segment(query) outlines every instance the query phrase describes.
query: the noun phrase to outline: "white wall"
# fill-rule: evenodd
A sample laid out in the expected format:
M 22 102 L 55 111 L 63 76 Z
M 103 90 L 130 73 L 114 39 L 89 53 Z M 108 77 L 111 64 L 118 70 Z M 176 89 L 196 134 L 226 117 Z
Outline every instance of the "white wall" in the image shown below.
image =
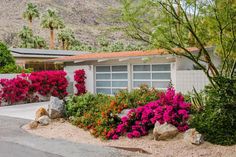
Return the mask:
M 94 82 L 93 67 L 92 65 L 76 65 L 74 66 L 65 66 L 64 70 L 67 72 L 67 77 L 69 78 L 69 82 L 74 82 L 74 73 L 77 70 L 84 69 L 86 74 L 87 79 L 86 80 L 86 87 L 87 91 L 93 93 L 94 91 Z M 74 85 L 74 83 L 73 84 L 74 88 L 74 92 L 76 93 L 76 89 Z
M 176 69 L 179 70 L 192 70 L 193 68 L 194 63 L 190 60 L 186 58 L 178 56 L 176 58 Z
M 18 75 L 21 75 L 19 74 L 0 74 L 0 79 L 10 79 L 14 78 Z
M 193 87 L 198 91 L 202 90 L 209 82 L 207 77 L 204 73 L 203 71 L 199 70 L 187 70 L 183 71 L 176 71 L 176 86 L 175 84 L 176 91 L 184 93 L 186 93 L 193 90 Z

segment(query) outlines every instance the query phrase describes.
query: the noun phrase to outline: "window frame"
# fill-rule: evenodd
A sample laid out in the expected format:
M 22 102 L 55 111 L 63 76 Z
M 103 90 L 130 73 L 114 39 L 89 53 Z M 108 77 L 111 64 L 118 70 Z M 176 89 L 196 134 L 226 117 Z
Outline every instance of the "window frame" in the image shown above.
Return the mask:
M 128 89 L 129 87 L 129 66 L 126 64 L 121 64 L 117 65 L 96 65 L 95 68 L 95 93 L 97 93 L 97 89 L 110 89 L 111 93 L 107 95 L 114 95 L 113 92 L 113 90 L 119 89 L 123 90 L 121 89 Z M 97 81 L 109 81 L 110 83 L 110 87 L 97 87 Z M 113 82 L 115 82 L 116 81 L 127 82 L 127 87 L 113 87 Z M 114 67 L 115 66 L 126 66 L 127 71 L 112 71 L 112 67 Z M 113 79 L 113 74 L 127 74 L 127 79 Z M 110 71 L 108 72 L 97 72 L 97 67 L 101 67 L 103 66 L 110 67 Z M 97 74 L 110 74 L 110 79 L 101 79 L 97 80 Z
M 172 70 L 171 63 L 146 63 L 142 64 L 132 64 L 131 69 L 132 72 L 131 73 L 132 78 L 131 83 L 131 87 L 132 89 L 136 89 L 140 87 L 135 87 L 134 83 L 137 82 L 150 82 L 150 88 L 154 87 L 153 86 L 153 82 L 171 82 L 172 78 Z M 170 70 L 168 71 L 153 71 L 153 65 L 168 65 L 170 66 Z M 153 74 L 157 74 L 160 73 L 165 73 L 170 74 L 170 79 L 153 79 Z M 134 71 L 134 66 L 138 66 L 139 65 L 149 65 L 150 67 L 150 71 Z M 151 75 L 150 79 L 134 79 L 134 74 L 146 74 L 144 73 L 149 74 L 150 74 L 150 77 Z M 168 88 L 157 88 L 159 87 L 155 88 L 161 90 L 165 90 Z

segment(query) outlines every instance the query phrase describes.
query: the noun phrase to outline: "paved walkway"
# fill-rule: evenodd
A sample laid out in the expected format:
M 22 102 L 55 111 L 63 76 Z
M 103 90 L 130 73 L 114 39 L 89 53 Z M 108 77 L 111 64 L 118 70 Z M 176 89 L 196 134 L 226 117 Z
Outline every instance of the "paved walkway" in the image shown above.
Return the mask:
M 61 157 L 123 157 L 129 155 L 125 153 L 116 149 L 105 147 L 94 145 L 82 144 L 78 144 L 63 140 L 57 139 L 47 139 L 30 134 L 21 129 L 21 126 L 29 122 L 29 120 L 0 116 L 0 156 L 3 157 Z M 9 111 L 14 111 L 13 109 Z
M 47 108 L 49 102 L 40 102 L 38 103 L 33 103 L 20 105 L 16 105 L 10 106 L 0 107 L 0 115 L 5 116 L 11 117 L 20 118 L 32 120 L 36 119 L 35 118 L 35 112 L 36 112 L 38 108 L 43 107 Z

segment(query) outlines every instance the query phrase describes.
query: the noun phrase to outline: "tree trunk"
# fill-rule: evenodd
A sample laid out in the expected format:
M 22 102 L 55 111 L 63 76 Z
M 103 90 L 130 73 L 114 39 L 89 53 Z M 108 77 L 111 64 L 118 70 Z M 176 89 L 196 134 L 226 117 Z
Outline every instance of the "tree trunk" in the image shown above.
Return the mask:
M 29 20 L 29 27 L 32 31 L 33 24 L 32 21 L 33 21 L 31 17 Z
M 65 50 L 65 40 L 62 40 L 62 49 Z
M 52 28 L 50 28 L 50 49 L 54 49 L 55 48 L 54 41 L 54 29 Z

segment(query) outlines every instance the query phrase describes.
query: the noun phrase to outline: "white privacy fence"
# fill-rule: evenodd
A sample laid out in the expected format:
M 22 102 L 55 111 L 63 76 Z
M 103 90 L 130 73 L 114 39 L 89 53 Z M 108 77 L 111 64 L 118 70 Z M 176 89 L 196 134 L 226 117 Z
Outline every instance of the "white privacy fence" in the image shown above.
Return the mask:
M 0 74 L 0 79 L 10 79 L 14 78 L 18 75 L 21 75 L 19 74 Z
M 193 90 L 193 87 L 198 91 L 202 90 L 209 82 L 207 77 L 204 73 L 203 71 L 199 70 L 186 70 L 184 71 L 177 71 L 176 74 L 176 86 L 175 86 L 177 91 L 179 92 L 186 93 Z

